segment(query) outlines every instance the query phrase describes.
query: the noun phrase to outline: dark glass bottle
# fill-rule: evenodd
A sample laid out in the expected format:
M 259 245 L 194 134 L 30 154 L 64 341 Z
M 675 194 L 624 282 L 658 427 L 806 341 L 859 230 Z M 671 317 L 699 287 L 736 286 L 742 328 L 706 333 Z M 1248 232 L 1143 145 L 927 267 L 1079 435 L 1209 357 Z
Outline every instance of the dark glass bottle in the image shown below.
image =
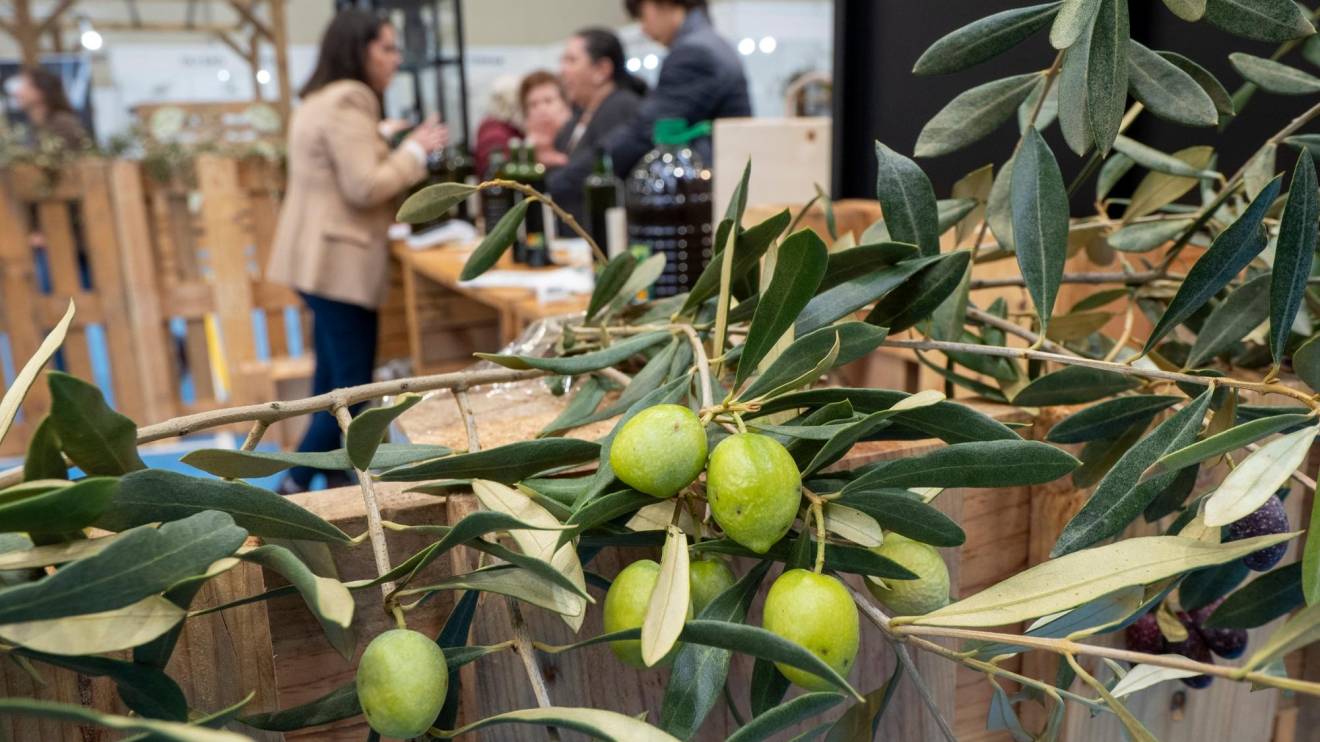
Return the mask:
M 656 298 L 676 295 L 691 288 L 711 257 L 713 236 L 712 187 L 711 172 L 689 145 L 695 139 L 709 135 L 709 123 L 689 127 L 682 119 L 660 119 L 655 122 L 654 136 L 655 148 L 641 159 L 626 182 L 627 233 L 630 245 L 644 246 L 650 254 L 663 253 L 667 257 L 663 272 L 650 293 Z
M 603 149 L 597 151 L 594 172 L 586 178 L 584 189 L 584 210 L 585 228 L 597 245 L 611 257 L 625 248 L 626 232 L 619 228 L 624 224 L 621 204 L 623 200 L 623 183 L 614 175 L 612 159 Z
M 475 170 L 475 160 L 464 143 L 449 147 L 446 152 L 447 168 L 454 182 L 476 185 L 478 180 Z M 453 217 L 469 221 L 476 221 L 476 201 L 474 197 L 461 202 L 454 207 Z
M 509 143 L 509 158 L 503 172 L 503 178 L 520 183 L 526 183 L 527 177 L 524 166 L 523 140 L 519 138 L 512 138 Z M 512 253 L 513 261 L 517 264 L 526 263 L 526 253 L 525 230 L 520 225 L 517 239 L 512 247 Z M 510 190 L 514 204 L 520 202 L 524 197 L 519 191 Z
M 506 187 L 497 186 L 481 190 L 481 210 L 483 229 L 488 233 L 516 203 L 517 193 Z M 509 179 L 507 171 L 509 166 L 508 157 L 502 150 L 491 153 L 486 180 Z
M 542 202 L 536 202 L 529 207 L 524 224 L 523 236 L 525 262 L 532 267 L 541 267 L 550 265 L 546 210 Z M 535 160 L 534 146 L 530 143 L 525 143 L 523 147 L 522 162 L 520 170 L 524 183 L 541 193 L 545 193 L 545 166 Z

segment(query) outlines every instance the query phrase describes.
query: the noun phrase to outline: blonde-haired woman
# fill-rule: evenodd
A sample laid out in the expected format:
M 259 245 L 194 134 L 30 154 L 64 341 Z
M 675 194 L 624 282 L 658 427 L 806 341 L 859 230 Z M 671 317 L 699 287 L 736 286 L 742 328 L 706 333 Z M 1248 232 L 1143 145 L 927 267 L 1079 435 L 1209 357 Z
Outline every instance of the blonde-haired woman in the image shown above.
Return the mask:
M 519 96 L 520 77 L 513 75 L 503 75 L 493 80 L 485 112 L 478 126 L 475 146 L 473 150 L 478 176 L 484 178 L 488 176 L 490 158 L 493 153 L 507 151 L 510 139 L 524 137 L 521 104 Z

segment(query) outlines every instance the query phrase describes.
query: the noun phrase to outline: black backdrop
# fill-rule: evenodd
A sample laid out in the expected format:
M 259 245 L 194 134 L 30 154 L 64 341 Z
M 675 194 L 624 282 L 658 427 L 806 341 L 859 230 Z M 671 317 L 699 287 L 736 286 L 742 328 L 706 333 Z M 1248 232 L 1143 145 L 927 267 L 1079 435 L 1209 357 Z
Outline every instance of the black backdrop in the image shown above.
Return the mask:
M 959 92 L 990 80 L 1045 68 L 1054 57 L 1048 42 L 1048 27 L 1002 56 L 955 74 L 919 77 L 910 72 L 915 61 L 932 42 L 960 26 L 994 12 L 1028 4 L 1006 0 L 835 0 L 834 189 L 835 197 L 875 197 L 875 139 L 910 157 L 923 124 Z M 1220 155 L 1218 170 L 1231 174 L 1271 135 L 1314 102 L 1310 96 L 1289 97 L 1257 93 L 1243 113 L 1221 133 L 1213 128 L 1192 128 L 1164 122 L 1145 111 L 1127 133 L 1134 138 L 1168 152 L 1196 144 L 1214 144 Z M 1142 0 L 1130 3 L 1132 36 L 1153 49 L 1181 52 L 1211 70 L 1231 93 L 1243 82 L 1226 59 L 1230 51 L 1242 51 L 1268 57 L 1276 45 L 1238 38 L 1202 22 L 1191 25 L 1173 16 L 1161 3 Z M 1000 164 L 1008 157 L 1019 133 L 1011 120 L 990 136 L 965 149 L 939 157 L 917 160 L 933 180 L 938 197 L 947 197 L 953 183 L 968 172 L 989 162 Z M 1085 162 L 1066 147 L 1055 123 L 1045 134 L 1069 183 Z M 1085 185 L 1074 197 L 1075 214 L 1093 200 L 1093 186 Z M 1296 153 L 1282 147 L 1278 160 L 1278 170 L 1291 169 Z M 1281 61 L 1316 72 L 1295 49 Z

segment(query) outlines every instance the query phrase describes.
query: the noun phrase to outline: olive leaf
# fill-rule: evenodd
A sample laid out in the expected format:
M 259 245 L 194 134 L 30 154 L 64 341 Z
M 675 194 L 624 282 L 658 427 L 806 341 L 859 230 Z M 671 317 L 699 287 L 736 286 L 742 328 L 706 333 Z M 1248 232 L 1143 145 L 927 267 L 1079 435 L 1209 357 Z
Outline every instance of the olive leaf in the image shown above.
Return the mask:
M 1184 21 L 1194 22 L 1201 19 L 1204 15 L 1206 11 L 1206 0 L 1164 0 L 1164 3 L 1168 9 Z
M 675 738 L 643 721 L 627 715 L 602 709 L 548 706 L 510 711 L 484 718 L 453 730 L 439 730 L 432 733 L 443 738 L 465 737 L 472 732 L 492 726 L 512 724 L 541 727 L 550 726 L 576 731 L 597 738 L 609 740 L 625 740 L 640 742 L 680 742 Z
M 1274 494 L 1304 462 L 1318 433 L 1320 426 L 1310 426 L 1303 429 L 1280 437 L 1264 445 L 1241 461 L 1225 478 L 1205 502 L 1203 512 L 1206 526 L 1223 526 L 1249 515 L 1271 498 Z
M 889 266 L 862 273 L 854 273 L 852 277 L 822 291 L 810 300 L 797 319 L 796 331 L 799 336 L 824 328 L 868 305 L 895 290 L 920 271 L 943 259 L 945 255 L 933 255 L 904 260 Z
M 510 208 L 489 231 L 468 258 L 460 274 L 460 280 L 468 281 L 478 277 L 491 268 L 517 239 L 519 228 L 526 216 L 531 200 L 524 198 Z
M 1012 48 L 1050 23 L 1060 7 L 1061 2 L 1051 2 L 1006 10 L 981 18 L 946 35 L 935 42 L 922 54 L 915 64 L 913 72 L 919 75 L 941 74 L 958 71 L 992 58 Z
M 662 553 L 659 573 L 648 601 L 648 605 L 642 626 L 641 641 L 641 656 L 647 666 L 653 666 L 664 658 L 675 644 L 691 608 L 690 599 L 689 563 L 686 534 L 674 524 L 666 528 L 666 541 Z
M 739 232 L 736 239 L 733 265 L 731 272 L 733 279 L 745 275 L 759 264 L 761 258 L 771 245 L 792 222 L 790 209 L 783 209 L 759 224 Z M 717 235 L 713 256 L 689 291 L 680 313 L 687 313 L 695 309 L 718 292 L 720 287 L 721 260 L 714 259 L 725 249 L 724 240 Z
M 972 254 L 969 249 L 940 254 L 933 263 L 923 268 L 879 300 L 866 318 L 867 323 L 888 328 L 890 332 L 899 332 L 910 328 L 928 317 L 947 299 L 956 291 L 966 275 L 971 264 Z
M 632 252 L 626 250 L 614 256 L 599 273 L 585 313 L 585 320 L 590 321 L 602 309 L 617 296 L 638 265 L 637 259 Z
M 1215 238 L 1209 249 L 1193 265 L 1172 301 L 1151 332 L 1143 351 L 1148 352 L 1172 329 L 1185 321 L 1239 273 L 1265 246 L 1267 241 L 1261 226 L 1265 213 L 1279 193 L 1282 175 L 1273 179 L 1251 203 L 1241 216 Z
M 127 733 L 139 733 L 170 742 L 245 742 L 249 737 L 238 733 L 171 721 L 156 720 L 103 713 L 83 706 L 29 698 L 0 698 L 0 714 L 7 715 L 33 716 L 107 728 Z
M 1204 18 L 1211 24 L 1227 32 L 1247 38 L 1263 41 L 1281 42 L 1310 35 L 1315 32 L 1305 13 L 1291 0 L 1208 0 Z
M 353 466 L 346 450 L 341 448 L 333 451 L 319 452 L 248 451 L 239 449 L 195 449 L 184 455 L 180 461 L 212 475 L 228 479 L 249 478 L 264 478 L 296 466 L 305 466 L 318 469 L 343 470 Z M 453 451 L 445 446 L 413 444 L 380 444 L 367 469 L 385 469 L 449 455 Z
M 1094 139 L 1088 113 L 1087 75 L 1089 62 L 1093 23 L 1087 23 L 1078 37 L 1065 51 L 1058 78 L 1058 101 L 1060 129 L 1069 148 L 1078 155 L 1086 153 L 1092 146 Z M 1010 166 L 1006 162 L 1000 174 Z
M 133 421 L 111 409 L 98 388 L 76 377 L 57 371 L 50 371 L 46 376 L 51 395 L 50 419 L 64 451 L 73 462 L 88 474 L 114 476 L 145 468 L 137 450 L 137 426 Z
M 1014 159 L 1012 182 L 1012 229 L 1017 260 L 1043 329 L 1048 328 L 1061 281 L 1067 254 L 1069 213 L 1066 188 L 1054 156 L 1037 130 L 1028 130 Z
M 447 182 L 429 185 L 410 195 L 400 206 L 396 215 L 396 221 L 409 224 L 419 224 L 434 220 L 448 214 L 453 207 L 462 202 L 479 190 L 476 186 L 461 182 Z
M 388 428 L 397 417 L 422 400 L 422 396 L 414 393 L 406 393 L 398 396 L 394 403 L 387 407 L 378 407 L 365 410 L 352 419 L 345 436 L 345 449 L 354 468 L 361 470 L 369 469 L 377 450 L 386 434 Z
M 1135 424 L 1151 421 L 1160 412 L 1183 400 L 1179 396 L 1142 394 L 1105 400 L 1071 415 L 1053 426 L 1044 439 L 1050 442 L 1065 444 L 1080 443 L 1114 437 Z
M 914 497 L 907 490 L 862 487 L 855 490 L 845 489 L 841 496 L 829 505 L 842 504 L 872 518 L 886 529 L 920 542 L 939 547 L 956 547 L 966 542 L 966 534 L 957 523 L 932 506 Z
M 1253 580 L 1224 600 L 1207 619 L 1203 625 L 1208 628 L 1235 628 L 1252 629 L 1268 623 L 1302 605 L 1312 605 L 1314 601 L 1305 601 L 1303 578 L 1305 569 L 1302 563 L 1295 563 L 1275 569 Z
M 115 652 L 132 648 L 148 643 L 167 633 L 185 619 L 186 611 L 160 595 L 152 595 L 138 601 L 116 608 L 51 618 L 0 624 L 0 638 L 11 644 L 52 654 L 81 655 Z
M 664 330 L 638 334 L 598 350 L 577 355 L 549 357 L 476 353 L 476 356 L 504 367 L 517 370 L 540 369 L 563 375 L 576 375 L 613 366 L 634 355 L 670 338 L 671 334 Z
M 1041 77 L 1036 72 L 1000 79 L 974 87 L 958 95 L 933 116 L 920 131 L 913 153 L 919 157 L 933 157 L 956 151 L 985 137 L 1014 115 L 1020 105 L 1036 86 Z
M 257 564 L 280 575 L 290 582 L 303 598 L 308 609 L 318 621 L 331 644 L 345 660 L 352 661 L 356 646 L 356 641 L 352 626 L 355 604 L 349 590 L 338 580 L 317 575 L 293 552 L 281 546 L 266 544 L 244 552 L 239 558 Z
M 823 360 L 830 359 L 829 367 L 846 364 L 868 354 L 882 343 L 887 334 L 885 329 L 858 322 L 846 322 L 803 333 L 800 325 L 798 331 L 801 335 L 738 396 L 742 399 L 777 396 L 771 393 L 797 383 L 801 379 L 814 379 Z
M 1014 405 L 1035 407 L 1077 404 L 1093 401 L 1131 389 L 1139 385 L 1139 381 L 1131 376 L 1110 371 L 1082 366 L 1066 366 L 1061 369 L 1039 377 L 1022 388 L 1013 399 Z
M 1044 442 L 1019 440 L 958 443 L 939 448 L 925 454 L 879 462 L 867 467 L 841 491 L 846 494 L 882 487 L 998 487 L 1046 483 L 1069 473 L 1081 463 L 1069 454 Z
M 1268 436 L 1314 419 L 1309 414 L 1283 414 L 1245 422 L 1162 456 L 1148 469 L 1147 476 L 1182 469 L 1235 450 Z
M 546 438 L 527 441 L 520 441 L 476 452 L 447 456 L 388 469 L 378 476 L 383 481 L 425 481 L 447 478 L 483 478 L 505 483 L 517 482 L 534 474 L 568 465 L 581 463 L 596 458 L 600 451 L 600 443 L 569 438 Z
M 0 532 L 22 532 L 46 534 L 65 533 L 78 530 L 95 522 L 113 503 L 120 483 L 116 477 L 91 477 L 71 484 L 66 482 L 37 493 L 11 500 L 6 497 L 21 488 L 0 489 Z M 53 480 L 36 480 L 37 484 Z
M 1188 74 L 1209 96 L 1222 120 L 1235 114 L 1235 106 L 1232 97 L 1216 77 L 1198 63 L 1180 54 L 1169 51 L 1156 51 L 1158 55 Z
M 1317 175 L 1310 150 L 1303 149 L 1294 168 L 1290 189 L 1281 220 L 1275 250 L 1270 291 L 1270 332 L 1269 343 L 1272 357 L 1276 366 L 1283 361 L 1288 337 L 1303 300 L 1312 268 L 1317 241 L 1317 222 L 1320 218 L 1320 199 L 1317 195 Z
M 19 371 L 0 400 L 0 442 L 2 442 L 27 393 L 43 366 L 56 352 L 62 344 L 74 317 L 75 309 L 72 298 L 62 318 L 43 340 L 34 354 Z
M 877 164 L 877 195 L 885 215 L 885 223 L 894 240 L 917 245 L 923 257 L 939 255 L 938 213 L 933 187 L 924 172 L 911 160 L 877 141 L 875 145 Z
M 1104 477 L 1084 506 L 1065 526 L 1051 552 L 1052 556 L 1062 556 L 1118 533 L 1141 514 L 1150 502 L 1176 475 L 1173 471 L 1141 482 L 1142 473 L 1161 456 L 1189 445 L 1199 432 L 1203 418 L 1210 402 L 1212 392 L 1208 390 L 1158 426 L 1124 453 Z
M 845 699 L 845 696 L 834 692 L 809 692 L 771 709 L 751 720 L 728 737 L 726 742 L 758 742 L 769 738 L 776 733 L 789 728 L 804 720 L 814 717 L 833 707 Z
M 1219 113 L 1209 94 L 1194 78 L 1178 66 L 1136 41 L 1128 40 L 1129 82 L 1132 95 L 1159 117 L 1178 123 L 1193 126 L 1212 126 L 1218 123 Z
M 1248 670 L 1253 670 L 1268 664 L 1275 659 L 1283 656 L 1296 649 L 1310 644 L 1320 637 L 1320 607 L 1310 605 L 1292 616 L 1280 628 L 1273 632 L 1262 646 L 1246 660 L 1242 667 Z
M 1100 0 L 1064 0 L 1052 25 L 1050 35 L 1050 44 L 1057 49 L 1065 49 L 1073 45 L 1093 24 L 1100 5 Z
M 1029 568 L 969 597 L 924 615 L 895 619 L 895 623 L 958 627 L 999 626 L 1019 622 L 1070 609 L 1129 586 L 1148 585 L 1181 573 L 1234 560 L 1252 552 L 1296 537 L 1296 533 L 1283 533 L 1246 539 L 1225 544 L 1210 544 L 1197 540 L 1172 536 L 1136 537 L 1058 557 Z
M 738 388 L 750 377 L 762 360 L 794 324 L 798 316 L 815 294 L 827 268 L 828 248 L 813 230 L 801 230 L 789 236 L 779 246 L 773 276 L 764 293 L 765 298 L 758 302 L 740 356 L 734 388 Z
M 1270 310 L 1270 303 L 1267 299 L 1271 283 L 1271 274 L 1260 274 L 1234 289 L 1223 301 L 1218 304 L 1202 324 L 1187 358 L 1185 365 L 1190 368 L 1199 366 L 1227 350 L 1258 327 L 1266 320 Z
M 1197 186 L 1199 181 L 1194 178 L 1170 175 L 1153 171 L 1143 178 L 1134 191 L 1127 207 L 1123 213 L 1122 223 L 1126 225 L 1143 216 L 1148 215 L 1175 201 Z M 1171 157 L 1184 162 L 1198 171 L 1206 170 L 1214 158 L 1213 148 L 1208 146 L 1192 146 L 1172 153 Z
M 1115 138 L 1114 147 L 1116 151 L 1132 159 L 1135 163 L 1151 170 L 1177 176 L 1213 180 L 1221 176 L 1212 170 L 1201 170 L 1184 161 L 1122 135 Z
M 1101 154 L 1107 154 L 1119 130 L 1126 105 L 1128 82 L 1128 61 L 1129 21 L 1127 0 L 1099 0 L 1089 42 L 1089 53 L 1086 71 L 1087 113 L 1095 145 Z
M 1269 92 L 1285 95 L 1309 95 L 1320 91 L 1320 79 L 1300 69 L 1271 60 L 1240 52 L 1229 54 L 1230 61 L 1235 69 L 1248 81 Z
M 68 470 L 53 423 L 48 414 L 36 427 L 29 440 L 23 466 L 23 475 L 24 481 L 48 479 L 68 479 Z

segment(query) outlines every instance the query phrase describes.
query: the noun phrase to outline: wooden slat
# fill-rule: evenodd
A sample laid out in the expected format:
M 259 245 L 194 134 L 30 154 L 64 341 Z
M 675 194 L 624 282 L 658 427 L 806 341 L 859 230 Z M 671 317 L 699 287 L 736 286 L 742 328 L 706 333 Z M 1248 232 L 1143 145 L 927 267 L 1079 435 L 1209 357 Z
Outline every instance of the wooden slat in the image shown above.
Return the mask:
M 177 378 L 173 371 L 171 347 L 156 285 L 152 262 L 150 231 L 147 218 L 140 165 L 126 161 L 115 161 L 111 167 L 112 188 L 117 234 L 123 268 L 123 281 L 133 344 L 134 369 L 143 394 L 141 423 L 163 420 L 176 414 L 178 409 Z
M 249 242 L 239 222 L 242 216 L 243 200 L 238 181 L 237 167 L 233 161 L 211 156 L 200 156 L 196 164 L 199 183 L 203 196 L 202 216 L 213 273 L 213 287 L 226 365 L 229 370 L 233 401 L 239 403 L 256 402 L 262 385 L 260 381 L 246 378 L 239 371 L 243 363 L 257 359 L 251 314 L 252 300 L 251 280 L 247 267 L 246 252 Z
M 198 403 L 213 402 L 217 400 L 211 365 L 210 353 L 206 338 L 205 324 L 202 319 L 189 319 L 186 323 L 184 350 L 187 365 L 193 384 L 195 397 Z
M 140 422 L 146 422 L 142 372 L 138 365 L 141 359 L 134 347 L 134 336 L 123 278 L 116 216 L 110 194 L 110 169 L 107 161 L 94 161 L 85 162 L 82 169 L 84 192 L 82 203 L 83 231 L 94 289 L 100 297 L 105 314 L 103 321 L 116 405 L 120 412 Z M 140 196 L 132 208 L 141 209 Z M 167 408 L 158 411 L 168 417 Z
M 69 202 L 61 200 L 43 200 L 37 204 L 37 211 L 39 230 L 44 240 L 46 256 L 53 293 L 60 298 L 60 303 L 67 304 L 67 298 L 78 299 L 83 292 L 78 259 L 78 251 L 70 219 Z M 91 357 L 87 342 L 85 318 L 77 317 L 70 327 L 61 350 L 66 370 L 84 380 L 93 381 Z

